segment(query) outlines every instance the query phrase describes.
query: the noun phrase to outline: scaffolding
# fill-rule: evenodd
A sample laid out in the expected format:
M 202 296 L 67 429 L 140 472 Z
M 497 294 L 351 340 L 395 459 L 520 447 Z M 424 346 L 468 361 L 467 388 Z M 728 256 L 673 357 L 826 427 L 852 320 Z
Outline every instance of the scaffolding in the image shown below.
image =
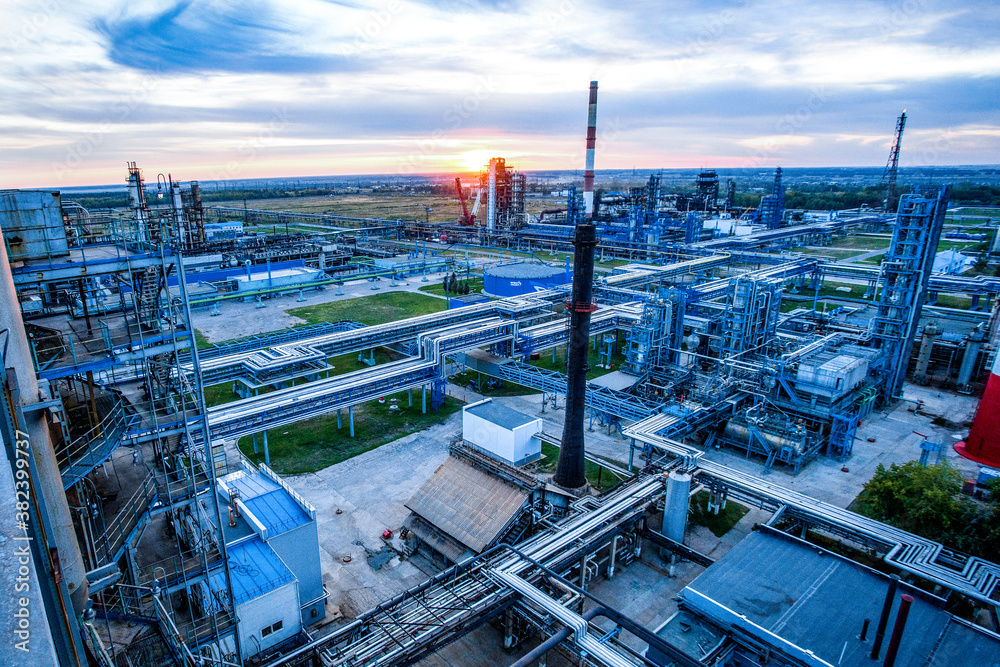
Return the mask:
M 889 398 L 898 395 L 907 371 L 910 354 L 928 287 L 929 280 L 942 228 L 951 186 L 943 186 L 936 196 L 904 195 L 900 200 L 891 243 L 884 256 L 878 282 L 878 311 L 871 324 L 871 334 L 884 352 L 884 359 L 877 367 Z
M 69 261 L 45 257 L 13 270 L 36 372 L 52 397 L 51 413 L 62 428 L 55 441 L 56 457 L 86 565 L 91 572 L 117 566 L 121 580 L 93 595 L 97 616 L 112 622 L 137 618 L 157 631 L 141 639 L 142 646 L 99 645 L 109 640 L 98 623 L 90 637 L 97 655 L 120 665 L 125 659 L 152 664 L 203 654 L 209 663 L 239 662 L 225 546 L 214 484 L 217 472 L 225 472 L 225 456 L 220 445 L 204 446 L 208 426 L 197 349 L 194 345 L 183 253 L 204 239 L 204 222 L 197 183 L 187 192 L 168 177 L 160 184 L 167 196 L 167 205 L 150 207 L 141 171 L 133 162 L 128 165 L 129 211 L 66 217 Z M 189 599 L 214 576 L 226 585 L 213 593 L 217 603 L 213 612 L 174 611 L 180 598 Z M 182 362 L 194 370 L 185 373 Z
M 480 191 L 486 193 L 485 204 L 486 208 L 484 229 L 487 243 L 497 236 L 501 236 L 510 231 L 522 228 L 525 221 L 525 195 L 527 188 L 526 176 L 507 166 L 504 158 L 497 157 L 490 159 L 486 168 L 480 175 Z

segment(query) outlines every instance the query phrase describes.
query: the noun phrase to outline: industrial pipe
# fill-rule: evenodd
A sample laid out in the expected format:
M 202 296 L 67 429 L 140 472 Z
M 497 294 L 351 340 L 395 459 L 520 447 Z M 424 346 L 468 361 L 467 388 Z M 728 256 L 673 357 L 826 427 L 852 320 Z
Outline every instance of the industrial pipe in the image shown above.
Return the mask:
M 899 608 L 887 651 L 883 667 L 893 667 L 907 620 L 910 607 L 914 599 L 912 595 L 902 594 Z
M 884 602 L 876 632 L 870 659 L 876 660 L 878 659 L 889 616 L 899 581 L 899 576 L 894 574 L 891 578 Z
M 529 667 L 536 661 L 542 658 L 550 651 L 567 638 L 573 633 L 573 629 L 568 627 L 564 627 L 523 656 L 518 660 L 510 665 L 510 667 Z M 595 607 L 582 614 L 582 618 L 588 622 L 600 614 L 604 610 L 600 607 Z

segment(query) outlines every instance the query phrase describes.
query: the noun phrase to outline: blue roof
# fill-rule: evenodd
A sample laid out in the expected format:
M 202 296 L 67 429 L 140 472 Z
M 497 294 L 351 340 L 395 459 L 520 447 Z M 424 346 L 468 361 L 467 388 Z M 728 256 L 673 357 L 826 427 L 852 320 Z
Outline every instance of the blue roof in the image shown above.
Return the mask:
M 239 493 L 240 499 L 250 513 L 267 529 L 269 538 L 310 522 L 310 516 L 300 504 L 279 484 L 259 472 L 246 475 L 225 480 L 227 485 Z
M 822 660 L 845 667 L 868 667 L 872 662 L 869 657 L 874 627 L 870 630 L 867 644 L 856 640 L 865 619 L 877 621 L 887 592 L 889 579 L 886 575 L 769 528 L 763 528 L 746 537 L 684 589 L 680 596 L 686 599 L 689 589 L 701 594 L 768 631 L 812 652 Z M 944 601 L 902 584 L 893 606 L 898 610 L 900 593 L 907 592 L 914 596 L 904 636 L 896 661 L 896 667 L 923 667 L 927 666 L 972 667 L 990 664 L 1000 652 L 1000 640 L 993 634 L 955 618 L 944 609 Z
M 255 537 L 228 549 L 228 560 L 233 590 L 233 603 L 238 605 L 261 596 L 295 580 L 295 578 L 271 547 Z M 217 590 L 225 590 L 225 574 L 221 571 L 213 576 L 213 587 Z

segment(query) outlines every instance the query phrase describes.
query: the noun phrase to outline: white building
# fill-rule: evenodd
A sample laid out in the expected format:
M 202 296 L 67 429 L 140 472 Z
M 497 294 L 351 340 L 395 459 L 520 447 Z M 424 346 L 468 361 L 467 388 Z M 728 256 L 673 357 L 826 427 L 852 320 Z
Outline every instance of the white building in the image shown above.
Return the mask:
M 542 419 L 529 416 L 507 407 L 496 404 L 489 398 L 463 407 L 463 437 L 466 442 L 511 464 L 518 465 L 537 459 L 541 454 L 541 442 L 537 434 L 542 431 Z

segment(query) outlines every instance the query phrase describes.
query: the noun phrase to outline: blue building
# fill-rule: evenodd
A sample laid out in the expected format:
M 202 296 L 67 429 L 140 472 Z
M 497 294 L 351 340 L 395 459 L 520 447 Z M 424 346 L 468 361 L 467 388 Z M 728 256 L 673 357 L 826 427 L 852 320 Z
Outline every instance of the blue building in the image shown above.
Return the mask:
M 325 615 L 326 592 L 322 583 L 315 509 L 304 500 L 264 464 L 257 469 L 244 462 L 244 469 L 218 479 L 219 500 L 229 508 L 229 518 L 224 528 L 233 589 L 233 601 L 238 619 L 241 655 L 252 656 L 297 636 L 306 627 L 322 620 Z M 225 590 L 224 582 L 218 580 L 213 587 L 216 591 Z

